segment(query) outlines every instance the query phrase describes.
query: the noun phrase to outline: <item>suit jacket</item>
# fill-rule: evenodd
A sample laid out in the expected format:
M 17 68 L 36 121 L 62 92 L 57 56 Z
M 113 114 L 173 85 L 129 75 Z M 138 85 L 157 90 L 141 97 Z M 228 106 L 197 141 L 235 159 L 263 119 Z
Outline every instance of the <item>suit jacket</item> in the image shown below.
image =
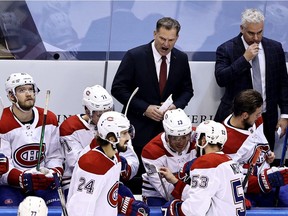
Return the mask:
M 234 98 L 240 91 L 253 88 L 251 74 L 250 70 L 251 66 L 249 62 L 247 62 L 243 55 L 245 51 L 245 47 L 241 38 L 241 32 L 238 36 L 224 43 L 217 48 L 216 54 L 215 75 L 217 83 L 221 87 L 225 87 L 225 92 L 222 98 L 214 120 L 222 122 L 231 112 L 232 102 Z M 265 83 L 266 87 L 266 117 L 269 121 L 269 125 L 267 125 L 273 133 L 278 120 L 278 105 L 282 114 L 288 114 L 288 78 L 284 52 L 281 43 L 264 37 L 262 39 L 262 43 L 265 55 L 266 77 Z
M 159 105 L 167 99 L 171 93 L 172 95 L 175 107 L 184 109 L 192 97 L 193 95 L 193 90 L 190 70 L 187 55 L 175 48 L 172 49 L 170 67 L 166 84 L 161 97 L 160 95 L 159 84 L 152 50 L 151 43 L 128 50 L 123 58 L 115 76 L 112 85 L 111 93 L 120 103 L 124 105 L 123 109 L 123 113 L 129 98 L 136 87 L 140 87 L 138 91 L 131 101 L 128 111 L 127 116 L 131 123 L 134 125 L 136 134 L 133 143 L 136 153 L 141 156 L 142 147 L 163 130 L 162 126 L 162 122 L 156 122 L 143 115 L 149 105 Z M 141 149 L 137 149 L 139 145 Z

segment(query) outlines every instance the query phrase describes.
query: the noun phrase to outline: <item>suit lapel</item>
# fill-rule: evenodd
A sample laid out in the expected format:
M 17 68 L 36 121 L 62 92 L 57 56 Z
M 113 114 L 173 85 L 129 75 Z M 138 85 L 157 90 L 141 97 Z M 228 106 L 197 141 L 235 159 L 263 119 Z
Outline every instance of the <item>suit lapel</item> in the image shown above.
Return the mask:
M 238 36 L 233 39 L 234 44 L 235 42 L 233 49 L 232 47 L 233 56 L 234 60 L 233 58 L 232 61 L 235 61 L 241 56 L 245 53 L 245 47 L 244 45 L 241 36 L 242 38 L 242 34 L 241 32 Z M 253 88 L 251 72 L 250 73 L 250 69 L 248 69 L 246 75 L 249 80 L 249 84 L 250 88 Z
M 266 81 L 271 79 L 268 78 L 271 78 L 273 75 L 274 70 L 271 66 L 271 64 L 268 64 L 267 58 L 268 59 L 270 60 L 273 59 L 273 56 L 272 56 L 274 52 L 272 51 L 273 49 L 268 41 L 263 37 L 261 42 L 263 47 L 265 59 L 265 81 L 266 89 L 267 89 L 268 85 L 269 87 L 269 83 Z M 266 90 L 266 96 L 267 96 L 268 93 L 269 95 L 269 91 Z
M 178 78 L 176 78 L 177 76 L 177 68 L 176 70 L 177 66 L 176 59 L 177 59 L 175 54 L 172 48 L 171 54 L 170 65 L 169 72 L 165 88 L 164 87 L 163 95 L 165 95 L 165 93 L 169 87 L 170 85 L 171 87 L 171 82 L 174 82 L 172 81 Z
M 151 81 L 151 83 L 153 87 L 158 94 L 160 94 L 159 84 L 157 76 L 156 68 L 153 54 L 151 46 L 152 41 L 151 43 L 147 44 L 145 52 L 146 60 L 146 64 L 148 68 L 147 75 Z
M 245 49 L 241 36 L 242 36 L 241 32 L 233 41 L 235 44 L 233 48 L 234 55 L 237 60 L 240 56 L 242 56 L 245 51 Z

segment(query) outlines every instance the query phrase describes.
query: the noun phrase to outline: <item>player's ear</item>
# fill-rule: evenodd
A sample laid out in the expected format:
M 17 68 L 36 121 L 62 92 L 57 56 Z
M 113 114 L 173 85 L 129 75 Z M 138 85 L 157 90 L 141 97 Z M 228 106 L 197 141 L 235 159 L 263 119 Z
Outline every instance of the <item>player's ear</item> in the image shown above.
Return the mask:
M 201 140 L 200 138 L 201 146 L 205 145 L 206 141 L 206 137 L 204 136 L 202 136 Z
M 86 115 L 90 116 L 90 112 L 88 108 L 85 106 L 84 105 L 85 113 Z
M 115 133 L 110 133 L 107 135 L 107 139 L 112 142 L 116 142 L 117 140 L 114 134 Z
M 245 120 L 249 118 L 249 114 L 247 112 L 243 112 L 245 113 L 242 113 L 242 118 Z
M 12 92 L 8 92 L 10 93 L 7 95 L 10 100 L 11 101 L 15 103 L 17 102 L 17 100 L 15 96 Z

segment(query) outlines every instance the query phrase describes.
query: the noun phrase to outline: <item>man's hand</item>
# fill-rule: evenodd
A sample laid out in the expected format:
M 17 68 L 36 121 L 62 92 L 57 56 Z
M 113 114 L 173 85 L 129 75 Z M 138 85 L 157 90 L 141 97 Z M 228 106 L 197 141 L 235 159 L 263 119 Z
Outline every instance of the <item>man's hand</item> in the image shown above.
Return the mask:
M 260 187 L 262 191 L 266 193 L 271 191 L 272 189 L 273 188 L 283 186 L 287 184 L 288 184 L 288 168 L 284 167 L 272 167 L 268 169 L 264 169 L 259 175 L 258 178 L 258 182 Z
M 274 161 L 275 157 L 275 153 L 270 150 L 266 153 L 266 162 L 270 164 Z
M 278 121 L 278 123 L 277 123 L 275 131 L 278 131 L 276 130 L 280 127 L 281 128 L 281 132 L 280 137 L 281 138 L 285 135 L 286 129 L 286 128 L 288 125 L 288 119 L 284 118 L 280 118 Z
M 175 184 L 179 181 L 178 180 L 174 174 L 166 167 L 160 167 L 159 169 L 159 173 L 170 183 Z
M 253 44 L 249 46 L 246 50 L 244 54 L 244 58 L 248 61 L 249 61 L 253 60 L 256 56 L 257 54 L 258 56 L 259 48 L 259 44 L 255 43 L 253 43 Z
M 176 106 L 173 104 L 171 104 L 168 108 L 167 110 L 172 110 L 176 109 Z
M 158 122 L 163 120 L 164 112 L 160 111 L 159 108 L 161 106 L 153 105 L 149 105 L 144 114 L 149 118 L 151 118 L 153 120 Z

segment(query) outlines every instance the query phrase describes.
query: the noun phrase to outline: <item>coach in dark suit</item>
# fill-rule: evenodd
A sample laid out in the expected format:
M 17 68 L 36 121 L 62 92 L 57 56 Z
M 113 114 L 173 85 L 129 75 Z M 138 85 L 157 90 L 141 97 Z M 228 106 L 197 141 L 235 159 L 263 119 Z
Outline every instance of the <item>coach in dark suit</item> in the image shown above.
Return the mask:
M 137 47 L 127 51 L 121 62 L 113 81 L 111 93 L 118 101 L 124 105 L 123 113 L 126 107 L 129 98 L 136 87 L 140 87 L 138 91 L 131 101 L 128 111 L 127 116 L 135 128 L 135 138 L 132 140 L 135 151 L 140 158 L 143 146 L 146 144 L 159 133 L 163 131 L 162 122 L 164 112 L 159 110 L 160 105 L 172 94 L 173 104 L 167 109 L 184 108 L 193 96 L 193 90 L 190 70 L 187 55 L 174 47 L 177 40 L 180 29 L 180 24 L 175 20 L 168 17 L 164 17 L 157 21 L 156 28 L 154 32 L 154 40 L 148 44 Z M 162 56 L 167 56 L 165 62 L 167 69 L 167 77 L 165 86 L 161 94 L 160 92 L 159 81 L 161 72 Z M 144 172 L 143 168 L 139 171 Z
M 217 83 L 221 87 L 225 87 L 225 91 L 214 119 L 221 122 L 231 113 L 232 102 L 236 94 L 245 89 L 257 89 L 259 85 L 255 82 L 259 79 L 260 85 L 259 91 L 262 95 L 264 101 L 263 108 L 264 132 L 269 142 L 271 149 L 274 150 L 275 136 L 275 130 L 281 126 L 281 136 L 283 136 L 287 127 L 288 107 L 288 78 L 284 52 L 282 46 L 279 42 L 263 37 L 264 17 L 261 11 L 254 9 L 246 9 L 242 14 L 242 19 L 240 27 L 241 33 L 236 37 L 224 43 L 217 48 L 216 54 L 215 75 Z M 256 68 L 252 67 L 254 59 L 257 57 L 259 61 L 260 71 L 259 78 L 256 74 Z M 278 107 L 280 108 L 281 116 L 278 121 Z M 249 126 L 249 119 L 247 119 L 247 126 Z

